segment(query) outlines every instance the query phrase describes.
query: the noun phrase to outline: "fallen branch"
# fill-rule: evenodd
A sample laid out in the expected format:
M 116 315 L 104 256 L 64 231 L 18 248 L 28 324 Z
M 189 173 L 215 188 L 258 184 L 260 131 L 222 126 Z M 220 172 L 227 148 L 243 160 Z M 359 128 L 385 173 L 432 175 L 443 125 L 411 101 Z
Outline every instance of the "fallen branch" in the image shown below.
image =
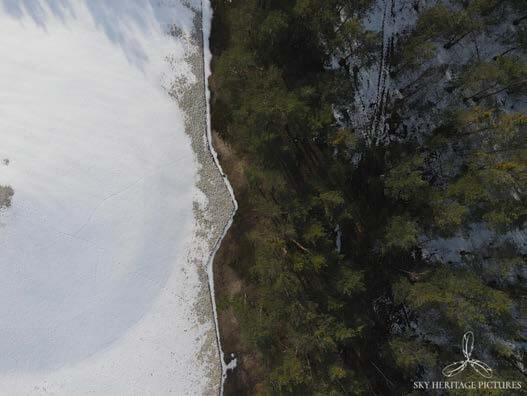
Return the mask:
M 294 239 L 291 239 L 292 242 L 298 247 L 305 252 L 309 253 L 307 254 L 312 254 L 312 252 L 310 250 L 303 246 L 298 242 Z

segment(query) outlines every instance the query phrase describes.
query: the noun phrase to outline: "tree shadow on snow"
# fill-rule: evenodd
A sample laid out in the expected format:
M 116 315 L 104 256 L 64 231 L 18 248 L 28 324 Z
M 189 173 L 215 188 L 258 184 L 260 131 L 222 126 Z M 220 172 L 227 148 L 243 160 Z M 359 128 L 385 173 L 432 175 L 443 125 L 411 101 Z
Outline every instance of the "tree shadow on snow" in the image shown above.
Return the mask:
M 28 19 L 44 30 L 49 22 L 56 18 L 67 25 L 69 20 L 76 19 L 80 6 L 87 9 L 96 27 L 105 34 L 109 41 L 121 49 L 130 63 L 142 70 L 145 65 L 149 60 L 144 47 L 134 35 L 141 34 L 147 37 L 155 30 L 160 29 L 166 32 L 170 30 L 169 27 L 175 25 L 189 35 L 192 31 L 192 13 L 200 11 L 200 0 L 194 0 L 190 2 L 182 0 L 26 0 L 0 0 L 5 13 L 14 18 L 22 20 Z

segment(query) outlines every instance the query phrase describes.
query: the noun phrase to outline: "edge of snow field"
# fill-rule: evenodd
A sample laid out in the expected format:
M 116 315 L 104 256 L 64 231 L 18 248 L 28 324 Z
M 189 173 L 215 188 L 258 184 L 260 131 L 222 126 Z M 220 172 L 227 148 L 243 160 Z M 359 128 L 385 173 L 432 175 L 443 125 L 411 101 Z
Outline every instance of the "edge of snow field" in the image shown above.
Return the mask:
M 214 257 L 233 220 L 238 205 L 212 145 L 209 99 L 211 8 L 208 0 L 166 0 L 162 2 L 73 2 L 71 8 L 53 8 L 42 0 L 33 3 L 45 5 L 40 16 L 31 14 L 32 8 L 3 7 L 4 49 L 17 48 L 22 37 L 28 45 L 10 53 L 1 76 L 16 82 L 2 103 L 2 111 L 13 115 L 5 118 L 2 158 L 11 158 L 11 165 L 2 174 L 2 184 L 13 185 L 16 201 L 2 220 L 11 221 L 0 239 L 0 246 L 11 254 L 11 273 L 32 276 L 9 277 L 3 296 L 21 295 L 34 284 L 41 286 L 35 298 L 21 301 L 21 316 L 15 307 L 4 311 L 2 318 L 21 318 L 20 323 L 12 321 L 3 334 L 19 334 L 19 340 L 4 336 L 4 341 L 14 352 L 5 356 L 0 374 L 0 391 L 15 395 L 42 394 L 187 394 L 222 395 L 226 373 L 233 363 L 225 365 L 218 324 L 213 267 Z M 27 239 L 28 230 L 37 230 L 35 241 Z M 48 263 L 37 270 L 29 261 Z M 40 84 L 29 84 L 21 76 L 34 78 Z M 31 122 L 26 122 L 25 110 L 32 109 Z M 71 299 L 56 297 L 56 288 Z M 61 113 L 64 99 L 69 111 Z M 50 103 L 50 108 L 42 109 L 41 103 Z M 33 303 L 41 296 L 48 301 Z M 20 353 L 22 343 L 30 346 Z M 25 331 L 33 337 L 28 343 Z
M 237 211 L 238 206 L 233 189 L 219 162 L 217 154 L 212 144 L 210 104 L 211 94 L 209 84 L 209 78 L 211 75 L 211 65 L 212 55 L 210 49 L 210 38 L 213 13 L 210 0 L 201 0 L 202 31 L 203 37 L 203 65 L 204 83 L 206 103 L 206 132 L 208 148 L 221 175 L 232 200 L 233 208 L 230 217 L 214 247 L 209 257 L 207 264 L 207 270 L 210 294 L 216 330 L 216 335 L 222 373 L 219 395 L 222 396 L 227 373 L 230 367 L 225 364 L 224 356 L 224 352 L 222 348 L 219 327 L 215 295 L 213 263 L 215 256 L 224 238 L 233 222 L 234 216 Z

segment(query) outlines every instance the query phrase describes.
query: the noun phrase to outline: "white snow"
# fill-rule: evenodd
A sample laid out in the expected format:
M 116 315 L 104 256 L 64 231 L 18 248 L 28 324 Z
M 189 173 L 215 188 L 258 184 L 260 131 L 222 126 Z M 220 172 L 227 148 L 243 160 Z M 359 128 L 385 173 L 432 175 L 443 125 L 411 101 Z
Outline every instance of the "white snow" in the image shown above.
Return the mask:
M 490 230 L 482 223 L 474 223 L 464 234 L 460 232 L 449 238 L 436 238 L 429 240 L 422 240 L 424 246 L 423 250 L 425 257 L 432 257 L 442 262 L 461 263 L 463 252 L 477 252 L 490 247 L 499 245 L 508 242 L 517 248 L 520 254 L 527 254 L 527 238 L 523 229 L 515 229 L 504 234 L 498 234 Z
M 517 16 L 510 12 L 495 25 L 490 25 L 482 31 L 468 35 L 448 49 L 443 48 L 446 40 L 434 41 L 437 51 L 433 58 L 424 62 L 414 69 L 405 68 L 392 75 L 396 67 L 391 63 L 391 49 L 396 48 L 398 42 L 414 30 L 418 18 L 429 8 L 440 3 L 455 9 L 460 7 L 459 2 L 447 0 L 440 2 L 433 0 L 374 0 L 370 10 L 361 20 L 367 30 L 381 34 L 382 42 L 376 62 L 369 66 L 363 66 L 360 57 L 350 57 L 350 70 L 355 66 L 360 67 L 357 75 L 358 87 L 354 100 L 349 109 L 353 114 L 351 122 L 353 127 L 361 132 L 367 143 L 371 145 L 388 144 L 393 140 L 420 139 L 434 129 L 441 121 L 441 116 L 446 108 L 455 105 L 463 105 L 463 95 L 458 91 L 452 93 L 445 89 L 460 76 L 464 65 L 473 61 L 489 61 L 509 48 L 504 42 L 514 34 L 515 28 L 511 22 Z M 504 109 L 525 110 L 527 99 L 509 95 L 505 92 L 497 96 Z M 403 117 L 400 121 L 397 129 L 390 131 L 389 121 L 394 112 Z
M 212 312 L 206 318 L 198 317 L 195 307 L 203 281 L 189 259 L 199 253 L 193 247 L 196 224 L 192 204 L 201 196 L 196 186 L 198 163 L 185 130 L 184 113 L 165 91 L 175 80 L 192 82 L 195 77 L 185 59 L 193 45 L 188 38 L 193 28 L 194 12 L 182 0 L 1 0 L 0 5 L 0 159 L 9 158 L 9 165 L 0 165 L 0 185 L 11 185 L 15 191 L 12 206 L 0 215 L 0 394 L 19 395 L 33 394 L 82 395 L 204 394 L 208 389 L 208 377 L 219 362 L 204 359 L 201 353 L 215 324 Z M 183 31 L 179 39 L 166 34 L 171 23 Z M 199 9 L 199 0 L 190 4 Z
M 360 68 L 358 75 L 359 87 L 353 106 L 353 121 L 356 127 L 361 131 L 369 145 L 375 145 L 385 143 L 388 126 L 388 119 L 387 108 L 393 97 L 401 96 L 400 92 L 391 92 L 397 89 L 390 76 L 390 50 L 396 44 L 399 34 L 414 24 L 417 18 L 417 13 L 414 7 L 414 3 L 409 1 L 387 0 L 375 0 L 368 14 L 361 20 L 366 30 L 379 33 L 382 40 L 380 51 L 375 62 L 370 66 Z M 352 61 L 360 61 L 352 58 Z

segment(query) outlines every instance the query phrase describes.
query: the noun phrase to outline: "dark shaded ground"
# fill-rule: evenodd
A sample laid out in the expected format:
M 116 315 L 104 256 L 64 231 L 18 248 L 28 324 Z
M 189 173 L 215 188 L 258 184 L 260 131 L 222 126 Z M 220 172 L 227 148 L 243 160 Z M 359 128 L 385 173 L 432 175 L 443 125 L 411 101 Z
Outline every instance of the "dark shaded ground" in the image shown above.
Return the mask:
M 246 287 L 234 269 L 234 258 L 240 254 L 240 247 L 238 243 L 245 230 L 243 218 L 237 214 L 215 257 L 214 264 L 214 275 L 219 327 L 221 342 L 227 364 L 231 360 L 232 353 L 237 360 L 237 368 L 229 371 L 224 387 L 224 395 L 253 395 L 259 372 L 258 361 L 254 355 L 244 350 L 240 338 L 240 328 L 232 307 L 227 303 L 228 299 L 245 295 Z M 227 175 L 239 202 L 243 201 L 245 186 L 243 171 L 243 164 L 229 146 L 224 143 L 215 131 L 213 131 L 213 143 L 223 169 Z

